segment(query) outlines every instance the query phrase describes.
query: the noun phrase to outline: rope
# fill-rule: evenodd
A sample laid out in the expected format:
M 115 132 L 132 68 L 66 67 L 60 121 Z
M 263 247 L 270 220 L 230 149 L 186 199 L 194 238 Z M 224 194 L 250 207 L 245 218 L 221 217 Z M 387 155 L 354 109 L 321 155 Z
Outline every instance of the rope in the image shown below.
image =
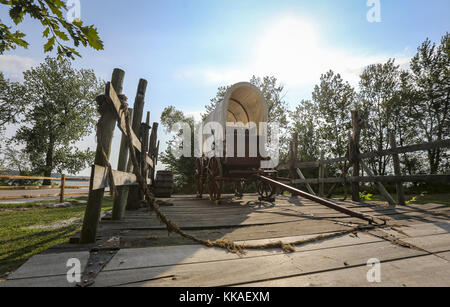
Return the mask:
M 321 235 L 311 238 L 303 240 L 299 240 L 291 243 L 285 243 L 281 241 L 277 242 L 272 242 L 264 244 L 241 244 L 225 239 L 220 239 L 215 241 L 205 240 L 199 238 L 184 231 L 174 222 L 170 219 L 162 212 L 158 203 L 149 188 L 146 180 L 142 175 L 131 138 L 131 129 L 128 106 L 125 99 L 120 99 L 122 103 L 121 108 L 125 117 L 126 127 L 126 137 L 129 148 L 131 161 L 132 161 L 139 186 L 145 197 L 148 206 L 155 212 L 157 217 L 162 223 L 166 225 L 169 233 L 176 233 L 183 237 L 210 248 L 214 247 L 224 249 L 232 253 L 241 254 L 245 254 L 247 249 L 260 249 L 279 248 L 285 252 L 295 252 L 295 246 L 342 236 L 351 233 L 372 229 L 376 226 L 359 226 L 340 232 L 327 235 Z M 102 117 L 99 122 L 101 125 Z M 105 156 L 107 162 L 108 160 L 105 154 Z

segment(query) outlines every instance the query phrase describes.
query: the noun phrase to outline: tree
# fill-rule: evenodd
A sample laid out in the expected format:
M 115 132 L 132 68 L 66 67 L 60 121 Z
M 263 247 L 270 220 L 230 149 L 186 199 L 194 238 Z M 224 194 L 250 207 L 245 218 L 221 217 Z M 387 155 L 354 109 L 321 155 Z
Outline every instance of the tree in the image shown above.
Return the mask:
M 395 130 L 401 128 L 396 125 L 391 109 L 395 106 L 392 102 L 400 88 L 400 70 L 398 65 L 395 65 L 395 60 L 391 59 L 383 64 L 375 64 L 367 66 L 360 76 L 360 106 L 362 113 L 362 117 L 366 122 L 366 126 L 361 133 L 361 146 L 362 150 L 367 152 L 384 150 L 389 148 L 389 130 L 398 133 L 402 133 Z M 385 175 L 387 167 L 390 157 L 388 156 L 373 158 L 369 163 L 377 175 Z
M 50 52 L 57 46 L 58 59 L 65 57 L 74 59 L 74 56 L 82 57 L 76 49 L 80 44 L 85 47 L 89 46 L 97 50 L 103 50 L 103 42 L 100 40 L 97 29 L 92 25 L 85 27 L 80 19 L 74 19 L 72 23 L 68 22 L 64 17 L 64 13 L 68 11 L 67 4 L 61 0 L 0 0 L 0 4 L 9 6 L 9 15 L 16 26 L 21 23 L 26 15 L 38 20 L 44 28 L 43 35 L 48 40 L 44 47 L 44 52 Z M 24 39 L 26 35 L 19 30 L 14 31 L 11 26 L 7 25 L 0 20 L 0 55 L 6 51 L 16 49 L 17 45 L 26 48 L 30 45 Z M 70 40 L 74 47 L 67 45 Z
M 349 83 L 344 81 L 339 74 L 336 74 L 331 70 L 321 76 L 320 84 L 316 85 L 312 94 L 313 101 L 317 106 L 319 122 L 318 132 L 323 143 L 323 150 L 333 156 L 344 156 L 347 150 L 348 132 L 351 126 L 349 118 L 351 111 L 355 104 L 356 93 Z
M 24 72 L 24 84 L 26 91 L 27 106 L 24 115 L 24 125 L 17 132 L 14 138 L 16 142 L 25 144 L 25 152 L 29 155 L 34 172 L 48 177 L 56 168 L 60 173 L 64 170 L 71 174 L 75 174 L 92 162 L 94 153 L 90 150 L 82 151 L 77 148 L 75 144 L 91 133 L 95 123 L 96 115 L 96 108 L 93 102 L 95 98 L 101 91 L 102 85 L 92 70 L 76 70 L 72 68 L 71 63 L 67 60 L 60 60 L 48 57 L 43 64 Z M 43 185 L 49 185 L 48 180 Z
M 290 112 L 291 126 L 291 130 L 298 133 L 298 139 L 299 149 L 298 147 L 299 160 L 304 161 L 317 161 L 320 157 L 320 140 L 317 132 L 318 126 L 318 110 L 316 105 L 309 100 L 301 100 L 299 104 L 293 112 Z
M 14 175 L 25 176 L 32 176 L 30 160 L 28 155 L 23 151 L 15 148 L 11 146 L 7 146 L 0 151 L 1 156 L 0 161 L 0 173 L 3 171 L 10 174 Z M 5 179 L 0 181 L 0 185 L 9 186 L 21 186 L 38 185 L 40 181 L 39 180 L 21 179 Z
M 442 38 L 441 43 L 438 47 L 428 39 L 418 48 L 417 53 L 411 61 L 411 72 L 418 98 L 415 103 L 410 105 L 409 111 L 417 127 L 417 131 L 418 135 L 429 142 L 438 140 L 442 140 L 450 136 L 450 117 L 449 113 L 450 101 L 450 37 L 447 32 Z M 436 174 L 440 167 L 441 162 L 445 153 L 441 148 L 428 150 L 428 159 L 431 174 Z
M 30 172 L 30 161 L 28 156 L 24 151 L 18 150 L 11 146 L 7 146 L 6 148 L 1 151 L 3 158 L 3 164 L 7 169 L 9 171 L 16 171 L 19 175 L 23 175 Z
M 19 114 L 24 111 L 25 102 L 24 98 L 25 94 L 25 90 L 24 86 L 17 82 L 12 82 L 9 80 L 4 78 L 3 72 L 0 72 L 0 133 L 4 130 L 6 125 L 9 124 L 17 123 L 17 119 Z
M 167 166 L 167 168 L 175 174 L 174 178 L 176 190 L 176 192 L 187 193 L 194 193 L 194 181 L 195 157 L 186 157 L 182 156 L 178 158 L 174 156 L 174 150 L 182 147 L 183 143 L 181 132 L 176 132 L 172 139 L 168 141 L 166 151 L 161 154 L 160 161 Z M 183 112 L 171 106 L 165 108 L 161 115 L 161 123 L 165 128 L 166 133 L 172 132 L 175 127 L 175 124 L 180 123 L 187 123 L 190 127 L 192 132 L 194 131 L 194 118 L 185 116 Z M 191 143 L 191 153 L 193 153 L 194 143 L 194 136 L 192 133 Z

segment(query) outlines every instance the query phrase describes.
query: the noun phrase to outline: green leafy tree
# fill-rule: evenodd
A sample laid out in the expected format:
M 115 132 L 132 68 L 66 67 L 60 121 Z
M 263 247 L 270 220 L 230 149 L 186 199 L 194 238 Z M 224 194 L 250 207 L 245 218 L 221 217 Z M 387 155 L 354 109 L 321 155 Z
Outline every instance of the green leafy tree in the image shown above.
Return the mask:
M 416 54 L 411 61 L 411 72 L 417 95 L 415 103 L 410 105 L 409 111 L 415 123 L 417 133 L 421 138 L 430 142 L 438 140 L 442 140 L 450 137 L 450 117 L 449 113 L 450 101 L 450 37 L 447 32 L 443 37 L 439 46 L 427 39 L 418 49 Z M 431 173 L 435 174 L 439 171 L 441 163 L 446 156 L 446 152 L 441 148 L 428 150 L 428 160 Z
M 349 83 L 344 81 L 339 74 L 336 74 L 331 70 L 321 76 L 320 84 L 315 86 L 312 96 L 314 104 L 317 106 L 318 126 L 318 132 L 323 143 L 323 151 L 334 156 L 344 156 L 347 150 L 348 136 L 348 132 L 351 126 L 349 118 L 351 111 L 355 104 L 356 93 Z
M 76 56 L 81 57 L 77 49 L 81 45 L 85 47 L 89 46 L 97 50 L 103 50 L 103 43 L 100 39 L 97 29 L 93 25 L 85 26 L 80 19 L 76 19 L 71 23 L 64 18 L 68 10 L 65 2 L 61 0 L 0 0 L 0 4 L 9 8 L 9 14 L 15 26 L 19 25 L 27 15 L 39 21 L 43 28 L 43 35 L 47 40 L 43 51 L 50 52 L 56 47 L 59 58 L 67 57 L 72 59 Z M 6 24 L 0 19 L 0 55 L 6 51 L 16 49 L 17 45 L 26 48 L 30 45 L 25 39 L 26 35 L 19 30 L 14 31 L 11 26 Z
M 320 146 L 321 148 L 320 139 L 318 133 L 318 108 L 311 100 L 301 100 L 299 104 L 293 112 L 290 112 L 291 126 L 291 130 L 298 133 L 298 143 L 299 145 L 297 158 L 301 161 L 317 161 L 320 157 Z
M 0 151 L 1 158 L 0 159 L 0 173 L 3 171 L 10 174 L 14 175 L 25 176 L 32 176 L 30 159 L 28 155 L 24 151 L 9 145 L 4 148 Z M 37 185 L 41 182 L 38 180 L 33 180 L 25 179 L 14 180 L 6 179 L 4 180 L 0 180 L 0 185 L 9 186 L 22 186 Z
M 9 80 L 4 78 L 3 72 L 0 72 L 0 133 L 4 131 L 6 125 L 11 124 L 17 123 L 18 116 L 23 112 L 25 104 L 25 90 L 24 86 L 17 82 L 12 82 Z
M 373 64 L 365 68 L 360 77 L 360 107 L 362 110 L 362 117 L 366 120 L 366 125 L 361 134 L 361 147 L 363 151 L 380 151 L 389 148 L 389 131 L 399 132 L 394 130 L 401 128 L 396 125 L 393 114 L 390 110 L 394 108 L 393 100 L 400 89 L 400 70 L 398 65 L 395 65 L 395 60 L 391 59 L 383 64 Z M 369 162 L 375 173 L 379 175 L 385 175 L 390 157 L 386 156 L 372 159 Z
M 93 162 L 93 152 L 89 150 L 82 151 L 76 147 L 76 143 L 91 134 L 96 120 L 96 110 L 94 100 L 97 95 L 101 92 L 102 82 L 98 80 L 92 70 L 75 70 L 68 60 L 60 60 L 47 57 L 45 62 L 36 67 L 24 72 L 24 85 L 26 89 L 26 98 L 28 102 L 24 115 L 23 125 L 17 132 L 14 138 L 16 142 L 25 144 L 25 152 L 29 155 L 34 173 L 50 176 L 54 170 L 65 171 L 71 174 L 75 174 Z M 48 180 L 43 184 L 48 185 Z
M 396 141 L 399 146 L 404 146 L 417 143 L 422 143 L 423 139 L 418 136 L 417 132 L 414 117 L 411 116 L 410 108 L 417 104 L 418 96 L 411 73 L 408 71 L 400 71 L 399 84 L 398 88 L 391 99 L 386 104 L 387 113 L 390 117 L 390 130 L 395 134 Z M 424 156 L 422 152 L 416 152 L 401 155 L 401 161 L 404 166 L 404 172 L 410 175 L 426 172 L 426 168 Z
M 194 136 L 192 133 L 191 146 L 192 157 L 186 157 L 182 156 L 178 158 L 174 156 L 174 151 L 182 147 L 183 143 L 181 132 L 176 132 L 172 139 L 168 141 L 166 151 L 161 154 L 160 161 L 168 167 L 166 168 L 174 173 L 175 188 L 177 193 L 194 193 L 194 181 L 195 157 L 193 157 Z M 173 132 L 176 123 L 187 123 L 190 127 L 192 132 L 194 131 L 194 118 L 185 116 L 185 114 L 181 111 L 172 106 L 170 106 L 165 108 L 161 115 L 161 123 L 165 128 L 166 133 Z

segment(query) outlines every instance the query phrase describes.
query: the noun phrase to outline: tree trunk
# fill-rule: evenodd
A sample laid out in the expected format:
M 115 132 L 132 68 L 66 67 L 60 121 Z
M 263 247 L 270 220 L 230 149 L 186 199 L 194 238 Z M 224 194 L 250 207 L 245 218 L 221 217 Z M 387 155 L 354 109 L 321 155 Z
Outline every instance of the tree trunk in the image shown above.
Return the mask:
M 49 147 L 46 154 L 46 163 L 44 173 L 44 177 L 51 177 L 51 175 L 53 168 L 53 164 L 54 144 L 54 136 L 50 134 Z M 51 180 L 44 180 L 43 183 L 44 186 L 50 186 L 51 184 Z

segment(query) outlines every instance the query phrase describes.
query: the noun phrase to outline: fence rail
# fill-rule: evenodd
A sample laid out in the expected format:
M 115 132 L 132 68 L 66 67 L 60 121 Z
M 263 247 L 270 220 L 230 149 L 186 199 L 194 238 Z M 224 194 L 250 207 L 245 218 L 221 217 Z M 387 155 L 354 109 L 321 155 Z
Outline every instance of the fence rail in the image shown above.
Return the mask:
M 61 182 L 61 184 L 57 186 L 52 185 L 48 186 L 0 186 L 0 194 L 2 190 L 3 191 L 31 190 L 43 190 L 60 189 L 60 193 L 42 194 L 32 194 L 14 195 L 6 196 L 0 195 L 0 200 L 28 199 L 38 198 L 55 197 L 60 197 L 60 202 L 63 203 L 66 196 L 78 196 L 87 195 L 88 191 L 80 193 L 67 193 L 65 189 L 75 189 L 88 188 L 90 185 L 66 185 L 66 181 L 90 181 L 90 178 L 84 177 L 68 177 L 64 174 L 59 177 L 54 177 L 32 176 L 20 176 L 0 175 L 0 180 L 57 180 Z
M 319 184 L 319 195 L 324 197 L 324 184 L 334 184 L 327 195 L 330 197 L 337 184 L 341 184 L 350 183 L 352 188 L 352 199 L 355 201 L 360 201 L 359 192 L 359 183 L 375 183 L 380 193 L 384 196 L 391 206 L 395 206 L 397 204 L 381 183 L 395 183 L 397 191 L 398 203 L 402 205 L 405 204 L 404 189 L 402 183 L 412 182 L 442 183 L 446 184 L 450 183 L 450 174 L 434 175 L 421 174 L 405 176 L 401 174 L 399 154 L 430 150 L 440 148 L 450 148 L 450 140 L 440 140 L 428 143 L 416 144 L 398 147 L 395 141 L 395 137 L 391 132 L 390 137 L 390 149 L 365 153 L 359 153 L 360 132 L 362 128 L 361 120 L 357 111 L 352 111 L 352 117 L 353 133 L 349 140 L 348 152 L 346 157 L 342 157 L 325 160 L 321 154 L 321 161 L 303 162 L 298 160 L 298 135 L 294 133 L 293 138 L 290 144 L 290 149 L 287 163 L 282 164 L 276 169 L 281 170 L 290 170 L 291 184 L 305 184 L 310 193 L 315 194 L 310 184 Z M 395 176 L 376 176 L 363 160 L 387 155 L 392 155 L 392 159 Z M 324 178 L 326 164 L 327 165 L 341 162 L 348 162 L 340 177 L 330 178 Z M 300 169 L 319 168 L 319 178 L 306 178 Z M 351 177 L 345 174 L 353 167 L 353 171 Z M 367 176 L 360 176 L 361 168 Z

